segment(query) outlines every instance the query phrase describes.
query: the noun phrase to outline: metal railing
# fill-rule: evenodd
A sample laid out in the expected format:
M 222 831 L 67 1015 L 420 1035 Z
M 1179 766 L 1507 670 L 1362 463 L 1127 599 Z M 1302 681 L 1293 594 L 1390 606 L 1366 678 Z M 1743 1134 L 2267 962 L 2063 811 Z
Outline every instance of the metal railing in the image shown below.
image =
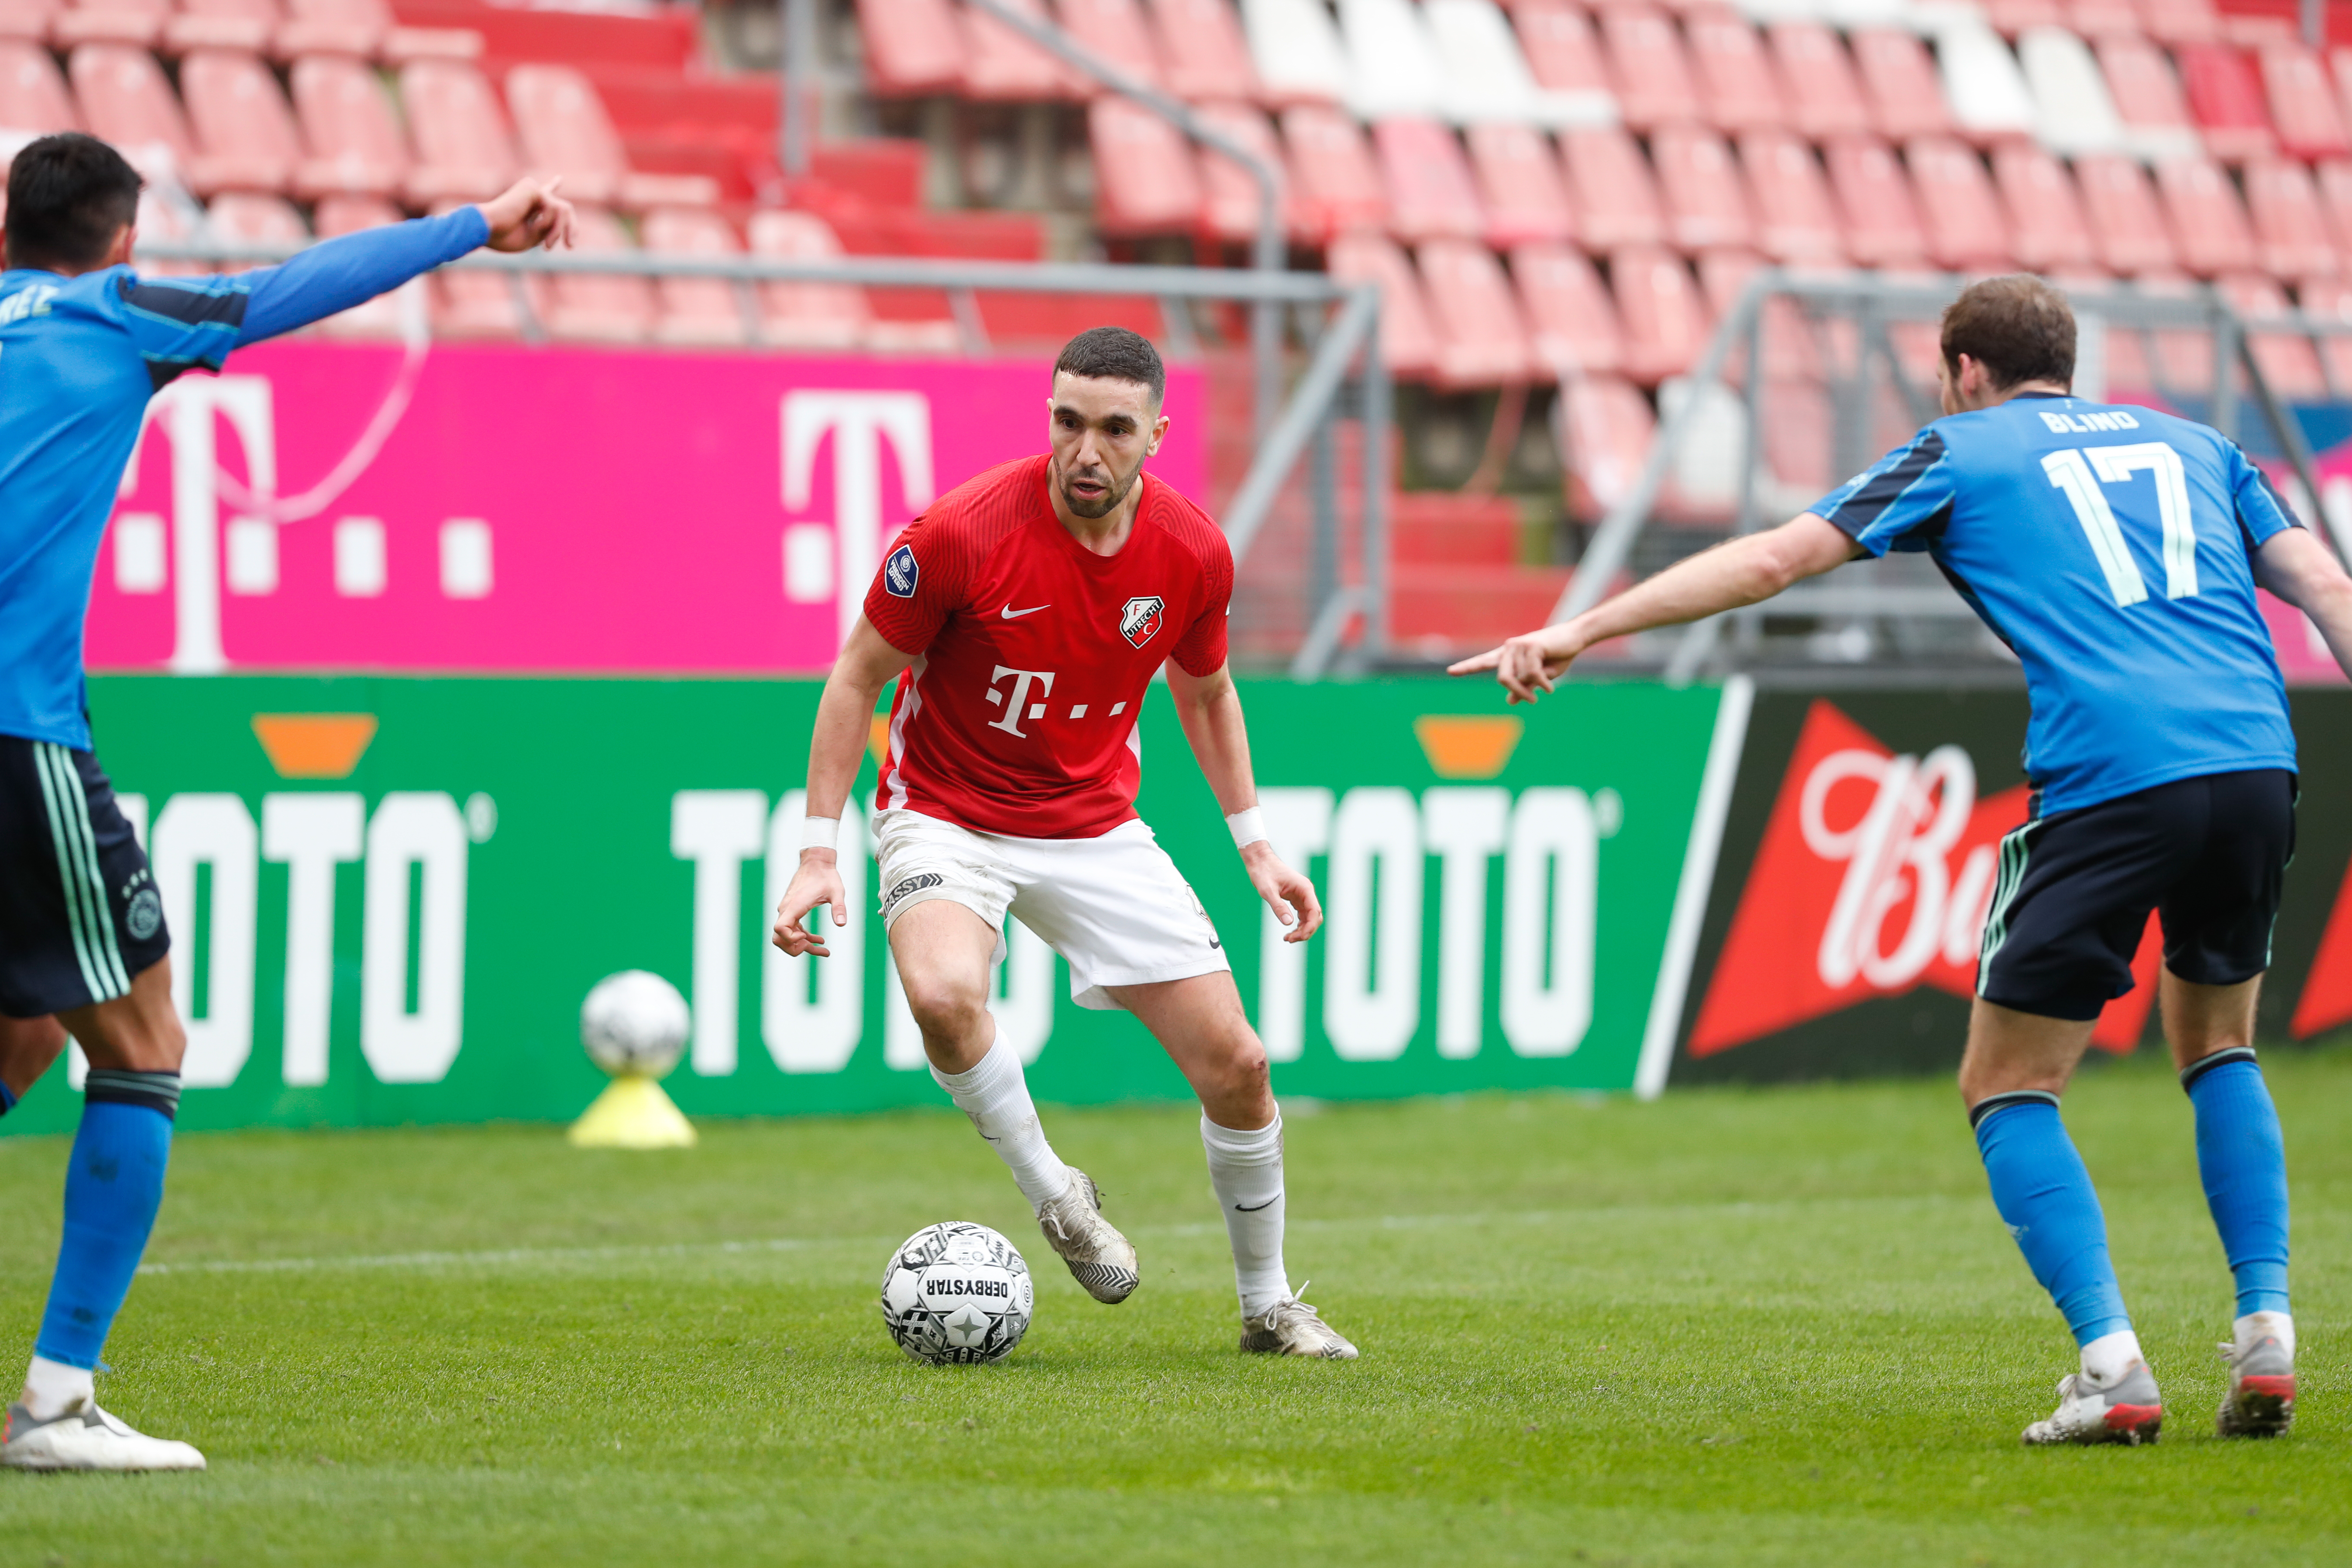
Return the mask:
M 1379 456 L 1387 450 L 1392 394 L 1379 351 L 1381 300 L 1376 284 L 1345 284 L 1321 273 L 1077 263 L 1024 263 L 849 257 L 815 259 L 691 256 L 638 252 L 501 254 L 480 250 L 446 265 L 449 269 L 501 272 L 511 279 L 517 317 L 528 340 L 545 338 L 524 279 L 533 276 L 715 279 L 733 284 L 750 345 L 761 346 L 758 285 L 788 282 L 943 290 L 970 341 L 980 320 L 975 296 L 983 293 L 1125 295 L 1156 300 L 1172 328 L 1188 332 L 1192 302 L 1224 300 L 1295 312 L 1309 349 L 1304 369 L 1272 420 L 1259 419 L 1253 462 L 1221 517 L 1242 582 L 1250 553 L 1276 518 L 1302 457 L 1316 454 L 1308 553 L 1317 565 L 1303 584 L 1305 633 L 1290 664 L 1297 679 L 1316 680 L 1341 658 L 1377 662 L 1388 648 L 1387 476 Z M 199 239 L 140 243 L 137 259 L 221 265 L 283 262 L 307 246 Z M 1349 569 L 1339 486 L 1329 481 L 1337 424 L 1350 416 L 1360 424 L 1364 460 L 1353 572 Z M 1343 651 L 1345 633 L 1360 616 L 1364 633 Z
M 1910 424 L 1924 424 L 1938 414 L 1935 394 L 1907 378 L 1889 329 L 1898 323 L 1936 321 L 1963 283 L 1958 278 L 1911 282 L 1861 277 L 1827 279 L 1768 270 L 1754 275 L 1718 323 L 1677 395 L 1664 400 L 1660 426 L 1632 486 L 1605 511 L 1550 617 L 1556 623 L 1580 614 L 1603 599 L 1654 518 L 1670 473 L 1706 431 L 1707 418 L 1734 398 L 1740 412 L 1731 532 L 1742 535 L 1764 525 L 1769 353 L 1766 328 L 1769 300 L 1793 300 L 1812 326 L 1839 321 L 1852 328 L 1853 361 L 1832 376 L 1839 416 L 1831 423 L 1834 472 L 1854 472 L 1879 454 L 1868 445 L 1873 402 L 1882 385 L 1898 401 Z M 2214 371 L 2207 410 L 2216 429 L 2235 439 L 2243 410 L 2237 375 L 2315 513 L 2322 513 L 2313 453 L 2297 419 L 2275 394 L 2259 363 L 2255 338 L 2274 333 L 2352 337 L 2352 323 L 2290 314 L 2250 322 L 2210 289 L 2158 297 L 2117 289 L 2069 290 L 2082 329 L 2083 369 L 2100 375 L 2107 333 L 2196 331 L 2211 336 Z M 1974 612 L 1948 587 L 1933 582 L 1853 582 L 1850 567 L 1840 577 L 1799 586 L 1762 605 L 1696 622 L 1680 634 L 1665 671 L 1670 682 L 1685 683 L 1706 669 L 1737 666 L 1742 655 L 1722 647 L 1727 624 L 1751 650 L 1764 617 L 1974 621 Z M 2352 560 L 2352 539 L 2325 513 L 2315 519 L 2341 555 Z M 1736 355 L 1744 367 L 1737 388 L 1727 373 Z M 2095 400 L 2104 388 L 2084 388 Z

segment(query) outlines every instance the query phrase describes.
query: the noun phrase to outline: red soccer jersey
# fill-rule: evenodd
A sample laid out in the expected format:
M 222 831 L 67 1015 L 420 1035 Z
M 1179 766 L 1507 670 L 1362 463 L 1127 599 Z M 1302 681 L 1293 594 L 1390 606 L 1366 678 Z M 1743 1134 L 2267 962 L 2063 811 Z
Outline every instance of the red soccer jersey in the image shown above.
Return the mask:
M 869 589 L 864 613 L 886 641 L 912 657 L 894 700 L 876 808 L 906 807 L 982 832 L 1040 838 L 1094 837 L 1132 817 L 1140 772 L 1136 724 L 1151 676 L 1170 658 L 1191 674 L 1207 675 L 1223 665 L 1234 562 L 1223 533 L 1201 508 L 1147 474 L 1134 529 L 1119 552 L 1105 557 L 1085 550 L 1059 521 L 1049 502 L 1047 458 L 1039 456 L 988 470 L 941 498 L 906 529 Z

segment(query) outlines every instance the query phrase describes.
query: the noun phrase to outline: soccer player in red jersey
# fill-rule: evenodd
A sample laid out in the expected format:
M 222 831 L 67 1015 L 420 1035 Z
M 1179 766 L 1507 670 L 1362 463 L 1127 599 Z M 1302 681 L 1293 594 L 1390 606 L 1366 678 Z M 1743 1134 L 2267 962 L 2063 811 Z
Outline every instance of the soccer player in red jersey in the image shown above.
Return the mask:
M 787 954 L 829 955 L 814 908 L 828 904 L 836 927 L 851 918 L 835 855 L 839 815 L 853 784 L 881 686 L 898 678 L 874 812 L 882 903 L 893 955 L 935 1078 L 1006 1163 L 1051 1244 L 1094 1298 L 1115 1305 L 1139 1283 L 1134 1247 L 1103 1218 L 1096 1184 L 1058 1159 L 1043 1132 L 1016 1051 L 999 1040 L 987 1005 L 1008 910 L 1066 958 L 1080 1006 L 1128 1009 L 1155 1035 L 1199 1096 L 1209 1169 L 1233 1245 L 1246 1351 L 1352 1360 L 1357 1350 L 1292 1294 L 1283 1265 L 1282 1130 L 1263 1047 L 1245 1017 L 1220 939 L 1197 898 L 1133 808 L 1140 772 L 1137 724 L 1150 679 L 1163 665 L 1185 734 L 1226 816 L 1252 883 L 1298 942 L 1311 936 L 1323 917 L 1311 882 L 1276 857 L 1260 822 L 1243 712 L 1226 658 L 1226 619 L 1234 568 L 1223 532 L 1200 508 L 1141 468 L 1166 433 L 1163 366 L 1148 340 L 1106 326 L 1075 337 L 1056 360 L 1049 400 L 1052 452 L 991 469 L 941 498 L 908 527 L 881 568 L 824 689 L 812 741 L 802 859 L 779 909 L 773 940 Z

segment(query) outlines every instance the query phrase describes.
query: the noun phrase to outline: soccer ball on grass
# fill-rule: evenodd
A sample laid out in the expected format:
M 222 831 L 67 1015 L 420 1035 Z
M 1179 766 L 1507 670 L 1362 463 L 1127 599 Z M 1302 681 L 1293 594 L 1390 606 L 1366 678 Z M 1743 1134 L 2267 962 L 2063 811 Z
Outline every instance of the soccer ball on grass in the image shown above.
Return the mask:
M 690 1016 L 687 1001 L 669 982 L 649 972 L 631 969 L 610 975 L 593 987 L 583 1002 L 581 1018 L 582 1043 L 590 1058 L 608 1074 L 660 1079 L 677 1063 L 690 1031 Z
M 987 1363 L 1002 1360 L 1018 1345 L 1030 1323 L 1034 1308 L 1034 1283 L 1022 1256 L 1007 1238 L 986 1226 L 969 1222 L 944 1222 L 921 1229 L 894 1251 L 882 1278 L 881 1308 L 886 1327 L 892 1339 L 912 1358 L 933 1364 Z

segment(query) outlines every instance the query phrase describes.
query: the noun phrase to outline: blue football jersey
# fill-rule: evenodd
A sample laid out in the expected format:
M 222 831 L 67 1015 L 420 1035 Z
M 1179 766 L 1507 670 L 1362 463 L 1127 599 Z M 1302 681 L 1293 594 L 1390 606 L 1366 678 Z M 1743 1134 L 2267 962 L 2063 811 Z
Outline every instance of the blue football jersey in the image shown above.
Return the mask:
M 70 277 L 25 268 L 0 273 L 0 732 L 87 751 L 90 747 L 82 668 L 83 631 L 97 552 L 149 400 L 156 390 L 190 369 L 217 370 L 233 349 L 334 314 L 483 243 L 488 230 L 478 207 L 351 235 L 312 247 L 284 265 L 225 278 L 143 278 L 122 267 Z
M 2024 765 L 2047 813 L 2085 806 L 2175 780 L 2216 773 L 2297 766 L 2282 677 L 2255 596 L 2251 552 L 2296 521 L 2257 468 L 2232 444 L 2208 427 L 2147 408 L 2097 405 L 2058 395 L 2024 394 L 1993 408 L 1943 417 L 1811 509 L 1875 556 L 1892 550 L 1927 551 L 1969 605 L 2021 659 L 2032 702 Z

